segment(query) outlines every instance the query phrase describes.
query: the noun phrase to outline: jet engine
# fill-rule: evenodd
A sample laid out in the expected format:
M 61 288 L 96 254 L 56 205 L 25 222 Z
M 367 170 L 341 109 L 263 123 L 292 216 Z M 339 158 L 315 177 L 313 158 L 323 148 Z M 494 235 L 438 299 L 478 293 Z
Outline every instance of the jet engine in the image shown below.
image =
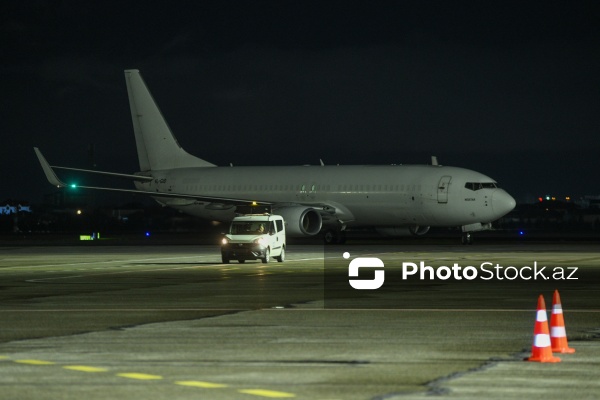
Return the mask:
M 286 231 L 289 236 L 312 236 L 316 235 L 320 232 L 322 225 L 322 218 L 318 211 L 310 207 L 294 206 L 284 207 L 273 210 L 273 212 L 283 217 L 286 222 Z

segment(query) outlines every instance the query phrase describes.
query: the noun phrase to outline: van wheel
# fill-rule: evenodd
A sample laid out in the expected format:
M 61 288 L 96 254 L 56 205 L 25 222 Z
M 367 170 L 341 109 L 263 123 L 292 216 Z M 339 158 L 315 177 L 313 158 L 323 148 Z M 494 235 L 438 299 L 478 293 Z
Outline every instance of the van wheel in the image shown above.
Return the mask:
M 246 260 L 242 259 L 241 259 L 237 261 L 241 264 L 245 263 Z
M 274 258 L 279 262 L 283 262 L 285 259 L 285 247 L 282 247 L 281 253 L 280 256 Z
M 267 247 L 264 258 L 261 259 L 261 261 L 265 264 L 269 263 L 270 259 L 270 249 L 268 248 Z

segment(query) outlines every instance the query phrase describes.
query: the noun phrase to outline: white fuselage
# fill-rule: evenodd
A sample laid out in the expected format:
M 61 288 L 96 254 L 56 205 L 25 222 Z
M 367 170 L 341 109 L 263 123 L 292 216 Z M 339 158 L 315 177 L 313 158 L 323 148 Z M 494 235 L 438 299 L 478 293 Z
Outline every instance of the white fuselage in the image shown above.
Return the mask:
M 383 227 L 421 225 L 436 226 L 458 226 L 476 223 L 489 223 L 501 217 L 514 208 L 514 199 L 502 189 L 495 187 L 494 180 L 478 172 L 456 167 L 420 165 L 393 165 L 389 166 L 313 166 L 181 168 L 150 172 L 155 180 L 145 183 L 136 183 L 137 189 L 159 192 L 246 199 L 274 203 L 279 205 L 296 204 L 319 207 L 324 205 L 335 208 L 336 219 L 349 226 L 366 226 Z M 228 221 L 234 217 L 234 208 L 230 205 L 192 200 L 156 198 L 159 202 L 187 213 L 209 219 Z M 484 188 L 473 190 L 466 187 L 468 183 L 484 183 Z

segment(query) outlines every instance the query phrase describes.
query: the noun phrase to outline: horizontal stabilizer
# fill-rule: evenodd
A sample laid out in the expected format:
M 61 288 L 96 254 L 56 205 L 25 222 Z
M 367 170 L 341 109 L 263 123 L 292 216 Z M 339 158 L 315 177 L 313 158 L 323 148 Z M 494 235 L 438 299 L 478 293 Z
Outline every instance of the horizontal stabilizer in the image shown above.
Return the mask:
M 173 193 L 165 193 L 161 192 L 145 191 L 133 189 L 108 188 L 106 187 L 97 187 L 78 185 L 72 187 L 78 189 L 87 189 L 108 191 L 147 195 L 157 198 L 184 199 L 205 202 L 216 202 L 239 205 L 255 204 L 262 205 L 269 205 L 273 203 L 260 201 L 252 200 L 208 196 Z
M 139 175 L 118 173 L 102 171 L 82 169 L 68 167 L 54 166 L 50 167 L 54 169 L 59 169 L 75 171 L 87 173 L 91 173 L 95 174 L 104 175 L 120 178 L 130 179 L 133 180 L 146 182 L 148 181 L 152 181 L 154 178 L 150 176 Z
M 70 186 L 75 189 L 87 189 L 129 193 L 147 195 L 157 198 L 161 198 L 180 199 L 205 202 L 217 202 L 238 205 L 253 204 L 268 205 L 272 203 L 268 202 L 264 202 L 255 200 L 238 199 L 221 197 L 194 195 L 173 193 L 164 193 L 131 189 L 126 189 L 75 185 Z M 36 154 L 48 181 L 53 185 L 59 188 L 67 187 L 68 185 L 61 181 L 54 172 L 53 168 L 58 168 L 83 172 L 94 173 L 136 180 L 147 181 L 154 179 L 148 176 L 124 174 L 63 167 L 54 167 L 50 166 L 46 159 L 38 148 L 34 146 L 34 150 Z

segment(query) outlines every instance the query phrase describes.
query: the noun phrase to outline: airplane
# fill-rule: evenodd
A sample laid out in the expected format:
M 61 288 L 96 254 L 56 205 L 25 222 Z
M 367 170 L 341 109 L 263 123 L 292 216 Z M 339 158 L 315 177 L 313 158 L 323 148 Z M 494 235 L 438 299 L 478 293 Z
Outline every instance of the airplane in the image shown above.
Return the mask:
M 244 205 L 271 206 L 272 212 L 284 216 L 288 236 L 312 236 L 323 234 L 326 243 L 343 243 L 347 229 L 369 227 L 386 236 L 425 235 L 433 227 L 460 227 L 462 232 L 462 244 L 472 244 L 472 232 L 492 229 L 492 223 L 515 208 L 515 200 L 490 177 L 468 169 L 439 165 L 436 158 L 432 157 L 432 165 L 325 165 L 322 161 L 316 166 L 234 166 L 220 167 L 190 154 L 181 147 L 166 122 L 138 70 L 124 70 L 140 169 L 139 173 L 127 174 L 54 166 L 50 165 L 36 146 L 34 150 L 49 182 L 59 188 L 70 186 L 57 177 L 55 170 L 64 169 L 123 178 L 133 181 L 136 189 L 123 189 L 77 185 L 78 188 L 136 193 L 148 195 L 162 205 L 205 219 L 227 222 L 235 217 L 237 208 Z

